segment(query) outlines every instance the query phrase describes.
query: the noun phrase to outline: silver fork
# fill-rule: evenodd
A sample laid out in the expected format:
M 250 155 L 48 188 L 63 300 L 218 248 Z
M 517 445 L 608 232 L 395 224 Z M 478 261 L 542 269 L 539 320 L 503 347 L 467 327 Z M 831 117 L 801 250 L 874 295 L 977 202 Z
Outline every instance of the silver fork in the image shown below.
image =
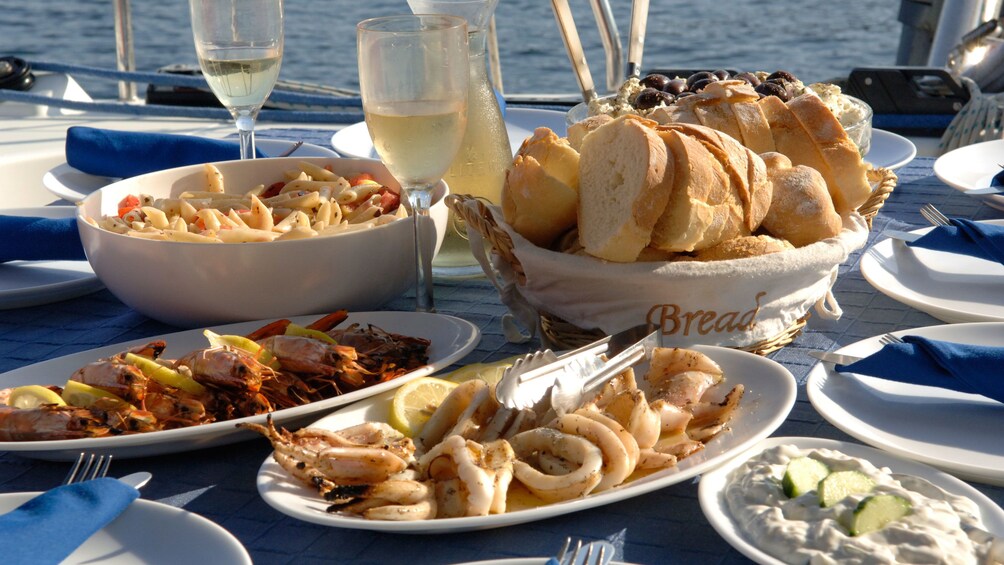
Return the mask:
M 106 476 L 112 460 L 112 455 L 100 455 L 81 453 L 70 471 L 64 479 L 62 484 L 67 485 L 104 477 Z
M 276 155 L 277 158 L 282 157 L 286 157 L 290 155 L 298 149 L 305 143 L 301 140 L 297 141 L 291 146 L 280 154 Z
M 906 343 L 901 338 L 891 333 L 887 333 L 880 337 L 879 342 L 884 345 L 899 343 Z
M 919 209 L 922 216 L 935 226 L 946 226 L 951 225 L 951 220 L 933 205 L 929 203 L 924 205 Z
M 557 557 L 560 565 L 601 565 L 609 562 L 613 555 L 607 555 L 608 543 L 604 542 L 595 542 L 584 545 L 581 540 L 578 541 L 573 552 L 569 553 L 572 538 L 568 537 Z

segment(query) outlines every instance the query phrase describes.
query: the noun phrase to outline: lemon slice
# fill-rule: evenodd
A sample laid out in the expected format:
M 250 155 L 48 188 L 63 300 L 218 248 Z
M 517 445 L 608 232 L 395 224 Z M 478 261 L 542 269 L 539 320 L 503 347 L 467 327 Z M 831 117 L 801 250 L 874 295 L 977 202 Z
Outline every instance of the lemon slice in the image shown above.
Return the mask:
M 64 386 L 62 395 L 62 399 L 67 404 L 74 406 L 85 408 L 89 407 L 95 403 L 99 398 L 112 398 L 122 400 L 120 397 L 108 392 L 74 380 L 68 380 Z
M 8 399 L 8 405 L 20 409 L 33 409 L 45 404 L 66 405 L 64 401 L 58 394 L 46 387 L 39 385 L 27 385 L 13 389 Z
M 489 363 L 476 363 L 464 366 L 452 372 L 442 376 L 443 379 L 458 383 L 476 379 L 481 379 L 493 386 L 500 380 L 505 369 L 512 365 L 515 360 L 521 356 L 519 355 Z
M 422 377 L 406 383 L 397 390 L 393 398 L 388 423 L 397 430 L 409 437 L 413 437 L 418 434 L 436 408 L 457 385 L 456 383 L 432 377 Z

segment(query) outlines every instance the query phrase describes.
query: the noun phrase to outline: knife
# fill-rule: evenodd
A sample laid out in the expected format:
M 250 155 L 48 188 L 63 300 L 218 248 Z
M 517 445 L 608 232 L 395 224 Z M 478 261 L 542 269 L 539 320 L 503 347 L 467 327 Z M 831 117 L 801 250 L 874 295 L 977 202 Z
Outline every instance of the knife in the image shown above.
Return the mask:
M 906 242 L 911 242 L 915 241 L 921 237 L 921 235 L 913 233 L 896 230 L 887 230 L 882 233 L 892 239 L 895 239 Z
M 849 365 L 862 359 L 861 357 L 822 351 L 811 351 L 807 353 L 813 357 L 825 362 L 833 363 L 837 365 Z
M 999 195 L 1004 194 L 1004 187 L 987 187 L 989 188 L 968 189 L 963 191 L 967 195 L 973 196 L 986 195 Z

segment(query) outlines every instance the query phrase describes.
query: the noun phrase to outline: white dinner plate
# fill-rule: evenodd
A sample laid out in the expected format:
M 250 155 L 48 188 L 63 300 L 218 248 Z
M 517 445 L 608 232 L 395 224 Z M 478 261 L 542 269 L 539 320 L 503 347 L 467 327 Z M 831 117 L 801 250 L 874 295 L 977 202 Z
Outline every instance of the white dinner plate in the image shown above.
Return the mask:
M 515 108 L 510 107 L 506 109 L 505 119 L 510 145 L 514 155 L 525 138 L 531 136 L 536 127 L 547 127 L 560 136 L 566 136 L 565 113 L 551 110 Z M 341 129 L 334 133 L 331 139 L 332 147 L 339 153 L 347 157 L 380 158 L 374 148 L 365 122 L 360 122 Z
M 895 133 L 879 129 L 873 129 L 870 148 L 865 160 L 877 168 L 888 168 L 894 170 L 907 164 L 914 159 L 917 153 L 917 148 L 909 139 Z
M 1004 264 L 969 256 L 907 246 L 902 241 L 886 239 L 875 244 L 863 254 L 860 263 L 861 273 L 872 286 L 894 299 L 949 323 L 988 321 L 1004 321 Z M 983 223 L 1004 225 L 1004 220 L 990 220 Z M 923 234 L 934 228 L 918 229 L 911 233 Z
M 809 399 L 818 412 L 833 425 L 859 440 L 903 457 L 917 460 L 970 480 L 1004 486 L 1004 442 L 999 431 L 1004 420 L 1004 405 L 981 395 L 969 394 L 933 387 L 906 384 L 868 376 L 835 372 L 831 363 L 818 363 L 810 371 L 806 386 Z M 917 335 L 946 341 L 993 346 L 1004 344 L 1004 323 L 974 323 L 924 327 L 895 333 L 899 335 Z M 840 348 L 839 353 L 857 356 L 866 356 L 882 348 L 877 336 Z
M 841 441 L 802 437 L 774 437 L 768 439 L 722 466 L 702 476 L 698 491 L 699 502 L 706 517 L 713 527 L 730 545 L 757 563 L 773 565 L 779 565 L 783 562 L 760 550 L 758 546 L 744 534 L 731 515 L 724 493 L 731 472 L 754 456 L 767 449 L 781 445 L 794 445 L 801 449 L 829 449 L 839 451 L 849 456 L 868 460 L 877 467 L 887 467 L 894 473 L 914 475 L 923 478 L 953 494 L 968 497 L 979 507 L 983 523 L 990 532 L 999 536 L 1004 535 L 1004 511 L 990 499 L 971 486 L 951 476 L 925 465 L 913 461 L 905 460 L 869 447 Z
M 506 559 L 498 559 L 459 563 L 453 565 L 546 565 L 549 558 L 508 558 Z M 616 561 L 610 561 L 608 565 L 631 565 L 627 563 Z
M 13 261 L 0 264 L 0 309 L 20 308 L 50 303 L 77 297 L 97 291 L 103 287 L 86 259 L 75 261 Z M 59 219 L 74 217 L 77 209 L 73 206 L 50 206 L 44 207 L 0 209 L 0 215 L 25 216 Z
M 229 532 L 211 520 L 179 508 L 140 498 L 127 507 L 116 519 L 94 534 L 61 563 L 65 565 L 76 565 L 110 563 L 117 565 L 173 565 L 181 563 L 223 563 L 236 565 L 253 563 L 244 546 Z M 11 511 L 41 493 L 35 492 L 0 493 L 0 515 Z
M 990 186 L 989 181 L 1004 166 L 1004 140 L 999 139 L 965 146 L 948 152 L 938 158 L 933 165 L 933 171 L 940 180 L 960 191 L 979 188 L 986 188 Z M 997 209 L 1004 210 L 1004 195 L 972 196 Z
M 789 371 L 775 362 L 746 352 L 711 346 L 694 346 L 698 350 L 704 352 L 720 364 L 730 385 L 741 384 L 745 385 L 745 394 L 727 429 L 709 442 L 704 449 L 682 460 L 676 467 L 660 471 L 618 487 L 576 499 L 529 509 L 494 515 L 404 522 L 379 521 L 325 512 L 328 504 L 312 489 L 292 478 L 269 456 L 260 467 L 257 483 L 259 492 L 265 501 L 280 512 L 305 521 L 329 526 L 403 533 L 442 533 L 494 528 L 550 518 L 623 500 L 690 479 L 719 465 L 768 436 L 784 421 L 795 401 L 795 380 Z M 311 426 L 335 430 L 370 421 L 386 421 L 393 392 L 379 395 L 341 410 L 321 419 Z
M 392 380 L 331 398 L 273 412 L 272 416 L 277 425 L 286 422 L 287 426 L 311 421 L 334 408 L 393 389 L 412 379 L 427 375 L 446 367 L 462 358 L 476 346 L 480 339 L 480 332 L 474 324 L 454 317 L 427 312 L 352 312 L 341 327 L 354 323 L 372 324 L 388 332 L 430 339 L 428 365 Z M 26 457 L 67 461 L 76 459 L 81 451 L 111 454 L 118 458 L 139 457 L 181 452 L 238 442 L 259 437 L 256 433 L 234 427 L 237 422 L 266 423 L 266 414 L 176 429 L 110 437 L 41 441 L 0 442 L 0 451 L 10 451 Z M 162 358 L 177 358 L 191 351 L 209 347 L 201 328 L 98 348 L 23 367 L 0 375 L 1 386 L 10 387 L 31 384 L 56 384 L 61 386 L 74 371 L 88 363 L 160 338 L 168 344 Z M 274 320 L 266 320 L 225 325 L 211 328 L 221 334 L 246 334 Z M 307 325 L 320 316 L 301 316 L 290 318 L 295 324 Z
M 88 174 L 73 168 L 64 162 L 49 170 L 42 178 L 42 182 L 46 189 L 57 196 L 71 202 L 78 202 L 94 191 L 118 180 L 114 178 Z M 268 155 L 278 154 L 288 149 L 293 142 L 286 140 L 265 139 L 259 138 L 255 140 L 256 148 Z M 309 143 L 305 143 L 292 155 L 306 157 L 338 157 L 335 153 L 329 149 Z

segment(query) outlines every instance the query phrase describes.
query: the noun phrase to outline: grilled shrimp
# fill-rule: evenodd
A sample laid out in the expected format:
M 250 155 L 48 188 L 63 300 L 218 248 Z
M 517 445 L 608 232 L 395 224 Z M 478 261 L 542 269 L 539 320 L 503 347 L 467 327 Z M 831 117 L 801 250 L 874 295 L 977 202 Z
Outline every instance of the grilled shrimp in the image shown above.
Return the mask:
M 0 405 L 0 441 L 35 441 L 73 439 L 103 436 L 109 434 L 109 429 L 102 420 L 101 415 L 96 414 L 89 409 L 65 406 L 47 405 L 32 409 L 21 409 Z

